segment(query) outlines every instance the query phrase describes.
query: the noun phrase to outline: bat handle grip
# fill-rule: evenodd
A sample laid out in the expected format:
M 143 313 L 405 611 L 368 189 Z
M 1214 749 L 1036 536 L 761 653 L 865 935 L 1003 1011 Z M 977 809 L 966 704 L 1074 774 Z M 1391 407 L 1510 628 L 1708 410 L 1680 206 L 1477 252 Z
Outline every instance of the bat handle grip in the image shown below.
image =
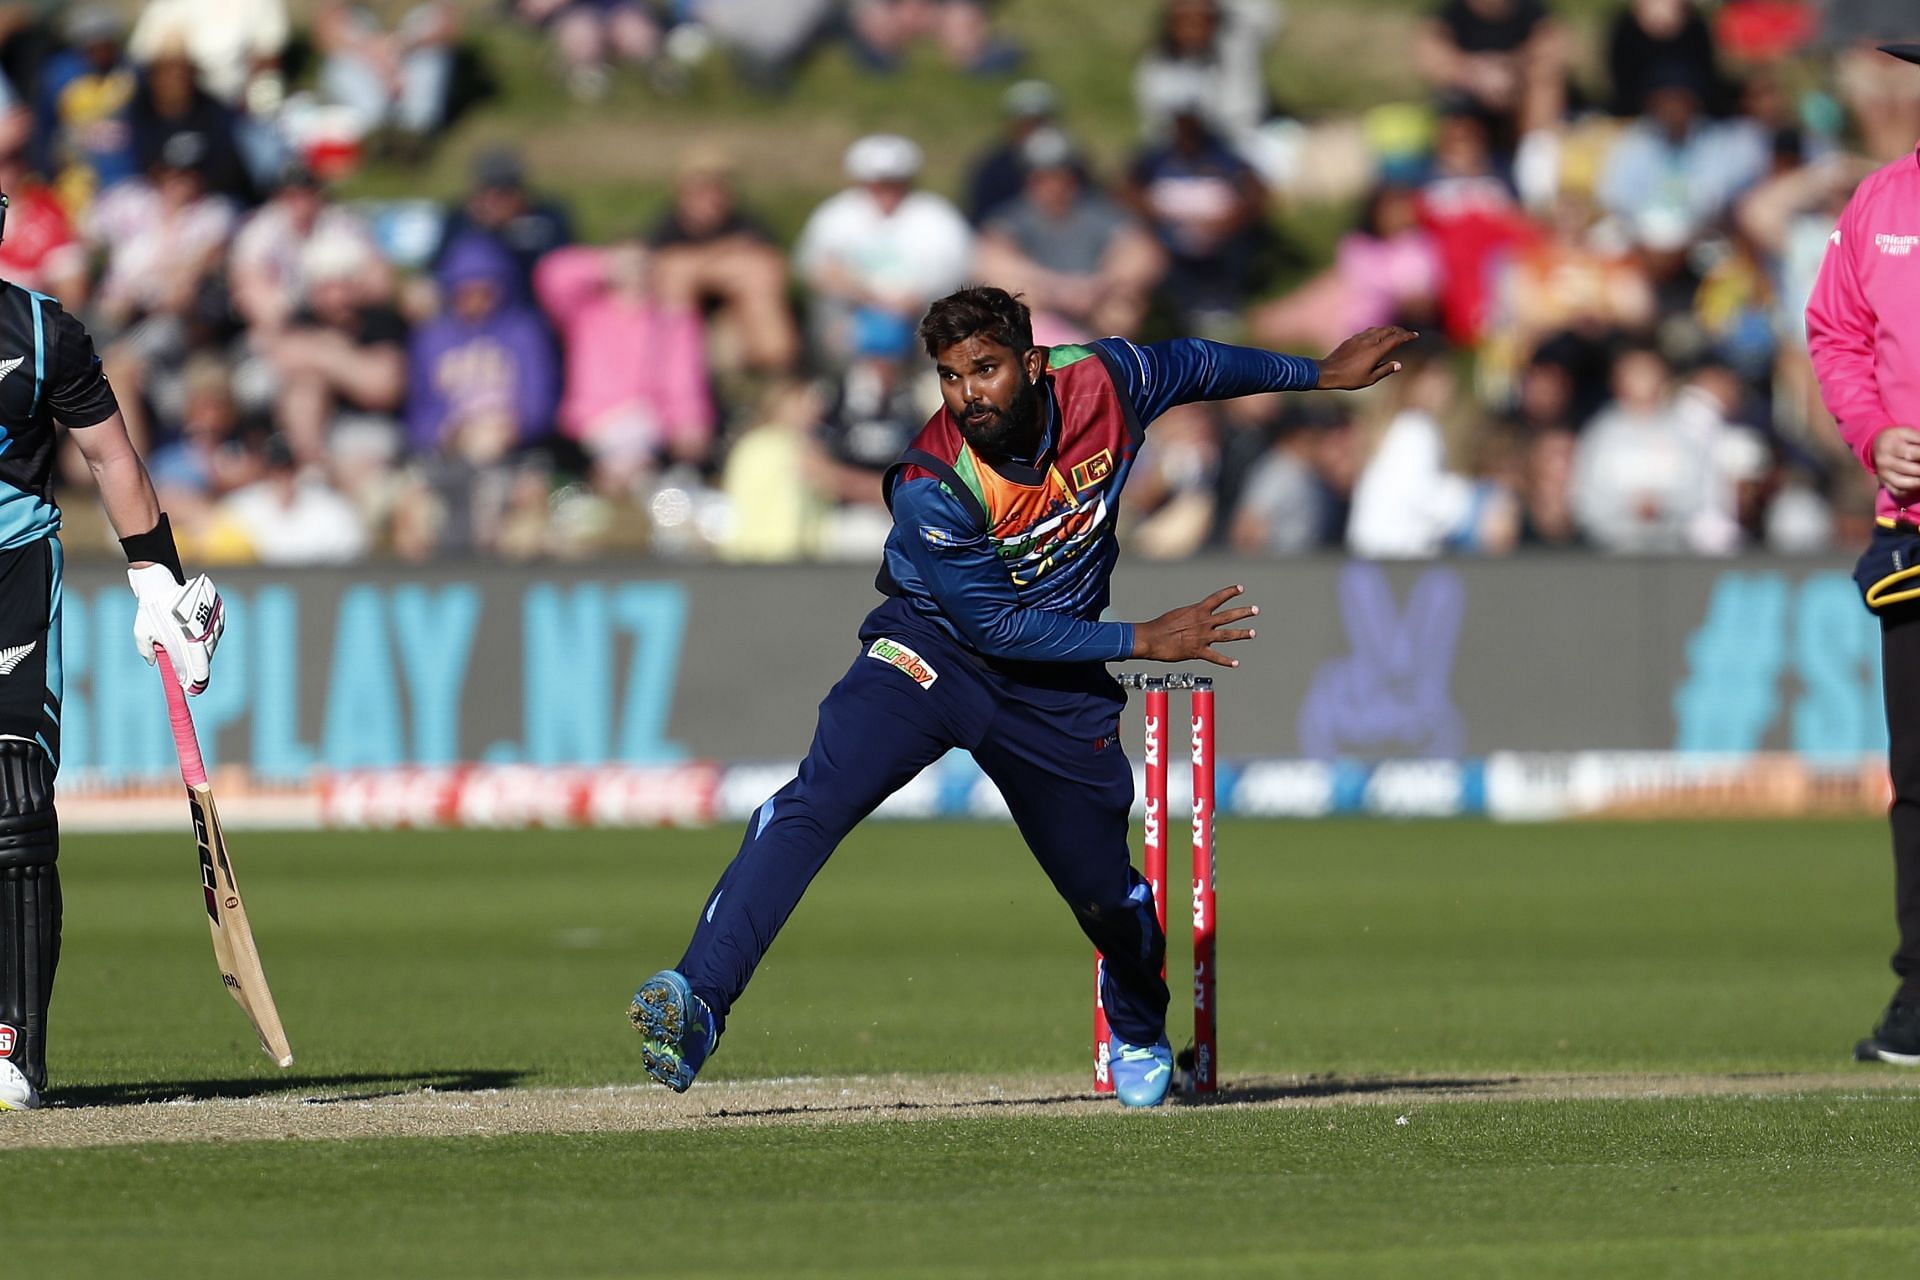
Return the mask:
M 178 681 L 172 659 L 161 646 L 155 645 L 154 654 L 168 704 L 169 718 L 183 780 L 190 787 L 206 785 L 207 776 L 202 755 L 184 691 Z

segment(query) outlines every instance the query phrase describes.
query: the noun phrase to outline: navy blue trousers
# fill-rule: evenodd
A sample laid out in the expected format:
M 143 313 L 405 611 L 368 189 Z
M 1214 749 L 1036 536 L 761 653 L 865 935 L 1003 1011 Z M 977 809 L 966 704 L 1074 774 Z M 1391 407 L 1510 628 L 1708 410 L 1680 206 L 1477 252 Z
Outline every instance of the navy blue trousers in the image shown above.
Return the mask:
M 861 654 L 822 702 L 815 737 L 797 775 L 750 817 L 740 850 L 710 896 L 678 969 L 722 1023 L 808 886 L 849 830 L 950 748 L 967 749 L 1000 791 L 1031 850 L 1089 939 L 1106 957 L 1103 998 L 1113 1031 L 1131 1043 L 1153 1043 L 1163 1032 L 1170 993 L 1160 974 L 1166 948 L 1145 881 L 1131 865 L 1129 832 L 1134 779 L 1118 735 L 1125 694 L 1100 664 L 1033 664 L 1017 669 L 989 669 L 899 601 L 888 601 L 869 615 L 861 630 Z

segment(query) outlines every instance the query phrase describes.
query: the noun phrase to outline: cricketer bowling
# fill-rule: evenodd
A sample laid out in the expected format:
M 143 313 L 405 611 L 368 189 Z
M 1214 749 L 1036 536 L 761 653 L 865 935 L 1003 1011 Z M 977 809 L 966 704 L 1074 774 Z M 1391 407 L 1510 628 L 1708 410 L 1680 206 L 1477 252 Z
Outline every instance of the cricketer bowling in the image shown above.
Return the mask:
M 881 481 L 893 520 L 877 585 L 885 598 L 859 626 L 859 654 L 822 703 L 812 744 L 796 775 L 751 816 L 739 851 L 704 904 L 683 959 L 641 985 L 629 1008 L 650 1077 L 684 1092 L 713 1053 L 756 967 L 834 848 L 869 812 L 951 748 L 967 749 L 1001 793 L 1032 852 L 1105 962 L 1101 983 L 1116 1094 L 1128 1107 L 1159 1105 L 1172 1080 L 1162 933 L 1147 881 L 1132 868 L 1128 831 L 1134 779 L 1118 733 L 1125 695 L 1104 665 L 1121 659 L 1239 665 L 1217 646 L 1254 638 L 1255 607 L 1231 605 L 1242 589 L 1233 585 L 1146 622 L 1101 621 L 1117 556 L 1117 505 L 1150 423 L 1175 405 L 1276 391 L 1359 390 L 1400 369 L 1391 354 L 1417 335 L 1393 326 L 1362 331 L 1320 361 L 1189 338 L 1144 345 L 1118 338 L 1051 348 L 1035 346 L 1028 307 L 1000 288 L 967 287 L 933 303 L 917 333 L 937 372 L 945 402 Z

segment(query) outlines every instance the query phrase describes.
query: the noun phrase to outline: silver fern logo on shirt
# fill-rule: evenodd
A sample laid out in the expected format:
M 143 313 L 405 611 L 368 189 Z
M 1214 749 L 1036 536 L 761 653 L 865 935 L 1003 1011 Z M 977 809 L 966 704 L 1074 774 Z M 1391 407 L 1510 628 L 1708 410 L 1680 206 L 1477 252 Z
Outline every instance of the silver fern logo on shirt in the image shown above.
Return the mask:
M 0 677 L 9 676 L 21 665 L 37 646 L 37 640 L 21 645 L 0 648 Z

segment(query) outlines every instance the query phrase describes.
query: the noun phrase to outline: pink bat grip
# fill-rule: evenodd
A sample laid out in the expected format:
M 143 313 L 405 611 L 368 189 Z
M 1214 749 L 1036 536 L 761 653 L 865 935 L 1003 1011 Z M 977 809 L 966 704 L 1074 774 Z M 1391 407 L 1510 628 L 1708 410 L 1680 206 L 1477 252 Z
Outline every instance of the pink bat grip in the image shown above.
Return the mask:
M 200 748 L 183 689 L 178 681 L 172 661 L 164 649 L 156 644 L 154 652 L 167 700 L 170 721 L 183 780 L 190 787 L 206 785 L 207 776 Z

